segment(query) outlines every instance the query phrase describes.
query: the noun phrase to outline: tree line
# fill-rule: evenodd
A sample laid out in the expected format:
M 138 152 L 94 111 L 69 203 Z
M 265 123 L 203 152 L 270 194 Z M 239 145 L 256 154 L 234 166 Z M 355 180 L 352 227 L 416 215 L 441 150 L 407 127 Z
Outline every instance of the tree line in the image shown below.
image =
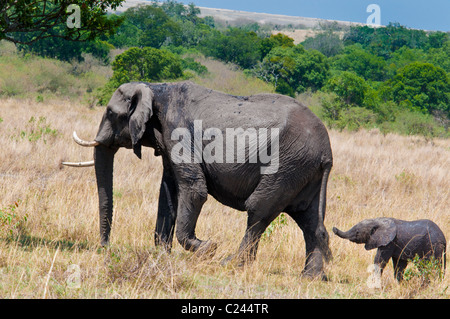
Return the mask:
M 239 66 L 250 76 L 258 77 L 274 86 L 276 92 L 294 97 L 300 94 L 318 94 L 322 105 L 321 114 L 330 126 L 346 128 L 374 125 L 387 128 L 397 121 L 415 122 L 416 128 L 407 128 L 413 133 L 430 131 L 432 135 L 447 133 L 450 117 L 450 32 L 428 32 L 408 28 L 397 23 L 390 23 L 387 27 L 352 26 L 342 35 L 330 30 L 323 30 L 295 46 L 294 40 L 283 34 L 270 34 L 261 26 L 255 23 L 236 27 L 216 26 L 213 17 L 199 18 L 200 10 L 193 4 L 186 6 L 173 0 L 160 3 L 156 2 L 131 8 L 120 14 L 110 14 L 105 18 L 111 27 L 110 32 L 99 33 L 94 39 L 81 42 L 68 41 L 64 38 L 65 26 L 61 24 L 48 31 L 58 36 L 33 40 L 39 31 L 15 34 L 18 44 L 22 51 L 67 61 L 83 59 L 83 53 L 90 53 L 107 64 L 112 64 L 114 74 L 99 95 L 101 104 L 107 102 L 112 91 L 121 84 L 130 81 L 160 81 L 187 78 L 191 75 L 207 72 L 206 68 L 191 58 L 186 58 L 186 52 L 197 53 Z M 112 49 L 127 49 L 111 62 L 109 53 Z M 435 132 L 435 122 L 439 122 L 440 130 Z

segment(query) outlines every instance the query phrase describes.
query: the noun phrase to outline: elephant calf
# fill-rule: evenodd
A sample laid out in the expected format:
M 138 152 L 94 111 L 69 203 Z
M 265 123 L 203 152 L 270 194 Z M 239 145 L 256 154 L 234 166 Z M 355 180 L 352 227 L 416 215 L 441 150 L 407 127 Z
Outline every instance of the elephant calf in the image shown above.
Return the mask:
M 407 265 L 408 259 L 414 258 L 416 254 L 421 258 L 429 259 L 433 257 L 444 263 L 444 271 L 445 269 L 445 262 L 446 240 L 444 235 L 440 228 L 433 222 L 429 220 L 405 221 L 392 218 L 378 218 L 364 220 L 357 224 L 346 232 L 341 231 L 333 226 L 333 232 L 340 237 L 359 244 L 364 243 L 366 250 L 378 248 L 374 263 L 380 275 L 391 257 L 393 261 L 394 275 L 398 281 L 402 281 L 404 271 Z

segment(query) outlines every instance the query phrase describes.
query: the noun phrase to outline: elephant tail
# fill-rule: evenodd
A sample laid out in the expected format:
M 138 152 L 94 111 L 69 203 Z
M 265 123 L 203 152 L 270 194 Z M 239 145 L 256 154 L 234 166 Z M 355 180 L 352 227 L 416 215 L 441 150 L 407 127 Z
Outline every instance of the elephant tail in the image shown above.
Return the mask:
M 324 223 L 326 207 L 326 200 L 327 186 L 329 175 L 331 171 L 332 166 L 332 162 L 328 162 L 323 164 L 323 174 L 321 184 L 319 197 L 318 218 L 318 232 L 317 236 L 320 242 L 318 247 L 320 247 L 326 262 L 329 262 L 332 258 L 332 254 L 328 244 L 328 235 Z
M 325 163 L 327 164 L 323 164 L 323 170 L 324 168 L 321 184 L 320 190 L 319 207 L 319 224 L 323 224 L 324 223 L 326 207 L 326 202 L 327 186 L 329 175 L 331 171 L 332 165 L 332 163 Z

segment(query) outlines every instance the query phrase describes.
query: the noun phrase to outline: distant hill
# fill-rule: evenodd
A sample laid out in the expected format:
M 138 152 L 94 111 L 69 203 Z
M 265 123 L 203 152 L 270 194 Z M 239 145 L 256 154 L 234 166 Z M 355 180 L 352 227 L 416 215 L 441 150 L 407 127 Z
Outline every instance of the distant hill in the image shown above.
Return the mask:
M 255 22 L 262 24 L 272 24 L 275 28 L 286 27 L 293 29 L 312 29 L 320 27 L 320 25 L 335 24 L 339 26 L 364 25 L 362 23 L 350 22 L 346 21 L 328 20 L 315 18 L 292 16 L 273 14 L 242 11 L 225 9 L 200 7 L 201 12 L 200 17 L 211 16 L 217 20 L 232 25 Z M 140 0 L 127 0 L 118 11 L 124 11 L 129 8 L 141 4 L 149 3 L 152 1 Z
M 256 22 L 260 24 L 271 24 L 281 26 L 286 26 L 290 25 L 294 27 L 309 28 L 315 28 L 324 23 L 333 23 L 335 22 L 339 25 L 347 26 L 354 25 L 362 25 L 358 23 L 343 21 L 327 20 L 315 18 L 292 16 L 273 14 L 241 11 L 233 10 L 199 7 L 201 11 L 201 16 L 213 16 L 214 18 L 226 21 L 231 24 L 239 21 L 243 21 L 247 20 Z

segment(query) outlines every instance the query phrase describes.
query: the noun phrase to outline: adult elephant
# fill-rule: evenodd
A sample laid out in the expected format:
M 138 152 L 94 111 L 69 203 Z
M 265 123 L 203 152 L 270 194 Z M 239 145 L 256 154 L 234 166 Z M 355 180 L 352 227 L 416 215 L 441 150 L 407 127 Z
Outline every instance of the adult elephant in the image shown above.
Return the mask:
M 195 232 L 196 222 L 209 193 L 220 202 L 235 209 L 248 212 L 247 228 L 238 252 L 234 257 L 241 263 L 254 260 L 261 235 L 269 224 L 282 212 L 289 214 L 303 231 L 306 244 L 306 264 L 303 273 L 309 276 L 325 276 L 323 270 L 323 258 L 327 261 L 332 257 L 328 245 L 328 234 L 324 226 L 327 181 L 332 165 L 332 152 L 327 131 L 323 124 L 308 108 L 292 98 L 274 94 L 263 94 L 246 97 L 233 96 L 205 88 L 189 82 L 155 84 L 138 82 L 125 84 L 119 87 L 112 97 L 105 112 L 94 142 L 83 141 L 74 134 L 75 141 L 82 146 L 95 147 L 93 163 L 63 163 L 74 166 L 84 166 L 95 165 L 99 200 L 101 245 L 106 245 L 109 241 L 113 209 L 113 165 L 115 152 L 121 147 L 131 149 L 141 159 L 141 146 L 154 147 L 156 156 L 162 156 L 163 168 L 155 235 L 155 244 L 165 246 L 170 252 L 175 228 L 178 241 L 186 250 L 212 253 L 218 247 L 214 243 L 197 239 Z M 270 140 L 270 146 L 263 144 Z

